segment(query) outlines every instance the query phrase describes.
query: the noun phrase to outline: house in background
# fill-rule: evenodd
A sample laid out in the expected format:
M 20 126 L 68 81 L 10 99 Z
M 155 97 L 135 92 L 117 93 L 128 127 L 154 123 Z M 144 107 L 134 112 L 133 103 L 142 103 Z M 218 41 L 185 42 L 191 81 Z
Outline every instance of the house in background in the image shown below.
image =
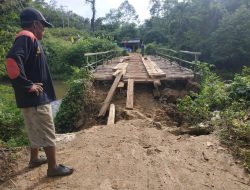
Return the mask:
M 121 46 L 127 50 L 129 52 L 133 52 L 137 51 L 138 48 L 140 48 L 141 42 L 141 40 L 139 39 L 134 39 L 132 40 L 124 40 L 121 42 Z

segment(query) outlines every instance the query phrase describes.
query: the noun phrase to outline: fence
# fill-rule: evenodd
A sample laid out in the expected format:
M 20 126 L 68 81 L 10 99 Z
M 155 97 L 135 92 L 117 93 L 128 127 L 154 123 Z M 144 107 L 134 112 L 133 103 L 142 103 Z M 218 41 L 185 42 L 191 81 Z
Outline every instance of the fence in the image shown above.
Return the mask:
M 109 51 L 93 53 L 85 53 L 84 55 L 86 58 L 87 65 L 85 67 L 90 69 L 94 69 L 100 64 L 104 63 L 105 61 L 112 60 L 112 58 L 113 58 L 119 55 L 120 52 L 122 52 L 122 50 L 111 50 Z
M 193 61 L 196 62 L 198 62 L 198 58 L 200 54 L 201 56 L 201 52 L 193 52 L 181 50 L 177 51 L 172 49 L 158 48 L 156 52 L 156 54 L 161 56 L 164 57 L 174 60 L 184 63 L 188 64 L 189 65 L 193 65 Z M 191 61 L 184 60 L 181 55 L 184 55 L 182 54 L 187 55 L 193 55 L 195 60 Z M 181 57 L 181 58 L 175 56 L 180 55 Z

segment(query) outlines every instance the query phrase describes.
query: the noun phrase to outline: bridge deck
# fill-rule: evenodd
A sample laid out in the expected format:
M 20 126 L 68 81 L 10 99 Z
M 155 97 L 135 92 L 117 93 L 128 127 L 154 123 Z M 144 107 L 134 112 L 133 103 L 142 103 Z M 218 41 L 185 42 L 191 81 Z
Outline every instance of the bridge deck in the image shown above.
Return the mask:
M 188 79 L 192 79 L 194 76 L 194 72 L 193 74 L 192 70 L 188 69 L 166 59 L 161 58 L 152 56 L 148 56 L 152 61 L 156 63 L 156 64 L 166 75 L 161 77 L 153 78 L 151 78 L 148 74 L 139 54 L 132 54 L 131 56 L 127 57 L 127 59 L 123 62 L 128 62 L 128 64 L 127 69 L 125 74 L 121 80 L 127 82 L 129 78 L 130 79 L 134 79 L 135 82 L 140 82 L 144 83 L 151 82 L 157 79 L 160 80 L 169 80 Z M 112 60 L 112 62 L 109 62 L 99 66 L 95 69 L 94 73 L 95 80 L 101 81 L 110 80 L 114 80 L 114 76 L 112 75 L 114 72 L 113 68 L 120 62 L 121 58 L 117 58 Z

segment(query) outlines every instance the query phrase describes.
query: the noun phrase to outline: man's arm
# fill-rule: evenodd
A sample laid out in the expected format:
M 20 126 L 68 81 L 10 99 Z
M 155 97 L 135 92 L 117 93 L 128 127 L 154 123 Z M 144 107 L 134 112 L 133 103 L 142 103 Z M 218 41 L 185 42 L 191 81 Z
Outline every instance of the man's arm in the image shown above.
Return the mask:
M 6 63 L 6 67 L 8 75 L 14 87 L 14 88 L 22 90 L 29 92 L 33 92 L 37 93 L 38 96 L 40 94 L 39 93 L 43 91 L 42 84 L 40 83 L 33 83 L 32 81 L 28 80 L 26 76 L 24 64 L 26 63 L 30 54 L 32 46 L 34 45 L 32 39 L 26 36 L 21 36 L 16 39 L 14 43 L 12 48 L 7 56 Z

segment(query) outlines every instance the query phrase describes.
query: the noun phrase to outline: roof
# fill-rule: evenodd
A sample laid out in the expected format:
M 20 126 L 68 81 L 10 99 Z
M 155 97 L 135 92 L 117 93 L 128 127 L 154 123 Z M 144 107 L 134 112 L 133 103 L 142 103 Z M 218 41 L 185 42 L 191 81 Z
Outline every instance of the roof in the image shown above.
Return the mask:
M 124 40 L 120 43 L 126 44 L 131 43 L 129 44 L 134 43 L 140 43 L 140 40 Z

